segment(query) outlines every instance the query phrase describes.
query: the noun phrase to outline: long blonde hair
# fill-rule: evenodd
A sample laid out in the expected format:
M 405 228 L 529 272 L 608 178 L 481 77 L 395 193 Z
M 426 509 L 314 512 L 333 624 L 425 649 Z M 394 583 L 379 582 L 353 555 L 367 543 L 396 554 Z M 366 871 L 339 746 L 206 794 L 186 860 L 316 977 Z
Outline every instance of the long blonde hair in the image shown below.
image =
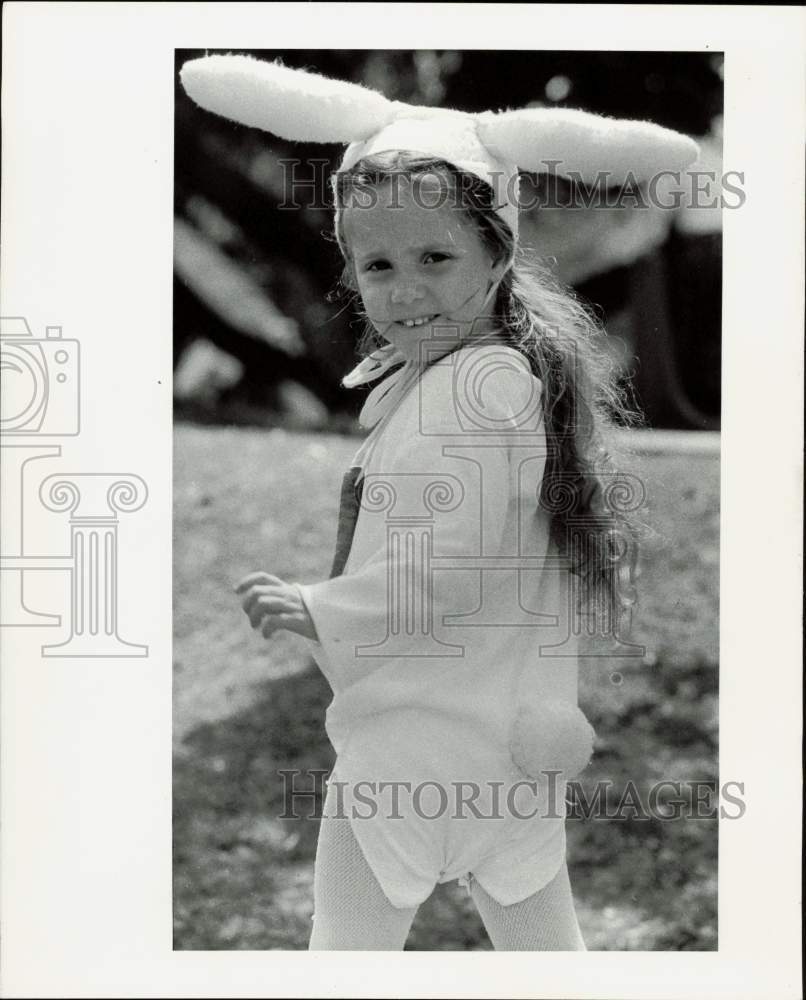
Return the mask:
M 476 228 L 493 261 L 513 260 L 499 284 L 494 311 L 502 336 L 528 360 L 531 370 L 543 383 L 543 412 L 548 454 L 538 504 L 551 515 L 551 536 L 580 583 L 577 610 L 601 616 L 598 631 L 619 631 L 622 616 L 635 602 L 633 576 L 638 540 L 646 527 L 637 515 L 642 499 L 633 477 L 618 471 L 610 455 L 616 450 L 613 430 L 618 426 L 639 426 L 644 418 L 631 402 L 627 384 L 621 383 L 613 359 L 596 344 L 604 332 L 592 310 L 560 283 L 532 252 L 516 246 L 511 230 L 493 208 L 493 190 L 484 180 L 462 171 L 447 161 L 404 151 L 396 151 L 369 156 L 334 176 L 337 207 L 343 208 L 351 191 L 375 187 L 391 177 L 435 174 L 445 181 Z M 383 342 L 368 319 L 357 350 L 364 357 Z M 346 260 L 341 286 L 358 298 L 355 280 L 341 231 L 335 234 Z

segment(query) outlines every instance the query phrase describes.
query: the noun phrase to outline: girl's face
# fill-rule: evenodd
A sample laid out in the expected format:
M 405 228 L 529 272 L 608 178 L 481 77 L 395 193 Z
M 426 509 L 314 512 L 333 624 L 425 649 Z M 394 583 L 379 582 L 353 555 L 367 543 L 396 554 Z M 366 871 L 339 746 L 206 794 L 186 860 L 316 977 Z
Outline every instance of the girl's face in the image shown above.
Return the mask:
M 401 178 L 387 181 L 351 203 L 343 211 L 343 235 L 351 257 L 357 287 L 367 316 L 381 337 L 396 346 L 409 360 L 429 362 L 468 339 L 495 332 L 495 325 L 489 317 L 494 299 L 494 289 L 507 265 L 495 264 L 467 216 L 456 207 L 454 197 L 445 195 L 443 182 L 433 174 L 412 180 Z M 437 337 L 430 350 L 422 342 Z

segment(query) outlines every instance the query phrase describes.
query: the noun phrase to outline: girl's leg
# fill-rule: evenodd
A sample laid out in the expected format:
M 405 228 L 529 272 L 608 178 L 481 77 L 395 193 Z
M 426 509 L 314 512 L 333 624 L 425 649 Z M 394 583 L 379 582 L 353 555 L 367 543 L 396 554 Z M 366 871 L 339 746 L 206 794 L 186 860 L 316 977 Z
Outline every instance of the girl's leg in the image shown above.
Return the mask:
M 418 908 L 397 908 L 390 903 L 367 862 L 353 833 L 348 818 L 322 816 L 315 861 L 313 930 L 308 950 L 402 950 Z
M 495 950 L 576 951 L 587 951 L 581 935 L 574 908 L 567 866 L 564 862 L 554 879 L 543 888 L 523 901 L 505 907 L 495 901 L 474 878 L 470 879 L 470 892 Z

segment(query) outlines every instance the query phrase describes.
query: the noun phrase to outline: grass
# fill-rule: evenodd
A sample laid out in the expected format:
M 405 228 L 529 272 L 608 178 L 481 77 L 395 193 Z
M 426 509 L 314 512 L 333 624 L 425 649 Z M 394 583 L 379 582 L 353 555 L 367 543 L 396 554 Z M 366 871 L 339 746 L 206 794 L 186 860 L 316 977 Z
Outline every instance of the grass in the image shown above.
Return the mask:
M 317 819 L 283 820 L 278 768 L 330 769 L 334 758 L 323 728 L 330 690 L 297 637 L 282 632 L 268 643 L 250 630 L 231 587 L 244 574 L 260 568 L 291 580 L 312 581 L 327 577 L 333 548 L 340 480 L 359 441 L 341 436 L 177 424 L 175 432 L 174 493 L 174 870 L 175 949 L 305 949 L 309 935 Z M 589 794 L 596 779 L 611 779 L 615 803 L 632 781 L 645 805 L 650 785 L 660 780 L 717 783 L 719 463 L 714 455 L 657 455 L 642 458 L 652 536 L 642 543 L 638 582 L 641 598 L 629 640 L 646 647 L 641 658 L 584 658 L 579 701 L 597 731 L 596 754 L 580 785 Z M 717 820 L 709 818 L 663 821 L 626 812 L 622 819 L 569 819 L 567 825 L 569 865 L 581 927 L 589 950 L 714 950 L 717 946 Z M 466 891 L 453 883 L 438 887 L 417 914 L 407 950 L 479 950 L 491 947 Z

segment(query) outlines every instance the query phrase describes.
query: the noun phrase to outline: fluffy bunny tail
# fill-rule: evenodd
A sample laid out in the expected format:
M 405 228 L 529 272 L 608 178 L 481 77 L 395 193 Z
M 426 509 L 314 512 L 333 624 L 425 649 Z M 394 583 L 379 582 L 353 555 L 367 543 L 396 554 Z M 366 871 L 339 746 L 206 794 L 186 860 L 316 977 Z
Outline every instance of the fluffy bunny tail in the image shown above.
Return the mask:
M 204 109 L 245 125 L 262 129 L 287 140 L 345 143 L 366 139 L 394 118 L 397 112 L 396 105 L 380 93 L 357 84 L 330 78 L 244 55 L 211 55 L 186 62 L 180 72 L 181 83 L 192 100 Z
M 512 759 L 521 771 L 534 780 L 545 778 L 545 772 L 559 771 L 561 780 L 568 780 L 581 772 L 588 765 L 593 752 L 594 730 L 581 710 L 575 705 L 559 701 L 551 700 L 535 704 L 531 703 L 522 706 L 514 722 L 510 747 Z

